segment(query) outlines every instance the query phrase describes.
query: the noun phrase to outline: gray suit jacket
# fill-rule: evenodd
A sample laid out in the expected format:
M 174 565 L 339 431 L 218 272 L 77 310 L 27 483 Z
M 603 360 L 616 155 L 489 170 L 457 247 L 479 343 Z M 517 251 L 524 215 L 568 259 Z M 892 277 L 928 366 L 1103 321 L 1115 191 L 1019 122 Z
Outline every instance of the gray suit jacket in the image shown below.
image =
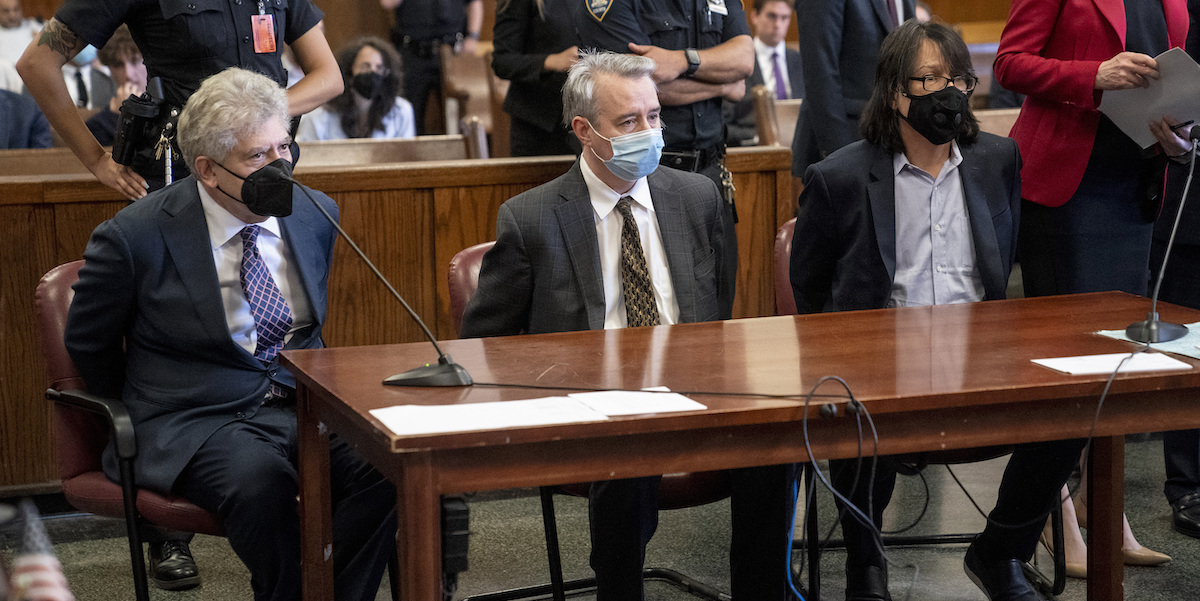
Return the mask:
M 188 177 L 131 205 L 97 227 L 89 241 L 66 328 L 66 347 L 91 392 L 123 399 L 131 415 L 138 442 L 137 484 L 166 492 L 198 449 L 222 424 L 255 417 L 272 381 L 294 388 L 294 378 L 275 361 L 266 366 L 234 342 L 228 332 L 209 236 L 195 178 Z M 336 232 L 307 198 L 294 189 L 294 213 L 280 220 L 283 236 L 298 271 L 315 320 L 309 328 L 294 333 L 286 348 L 313 348 L 323 346 L 320 336 L 326 313 L 326 289 Z M 111 478 L 117 474 L 114 453 L 107 452 L 104 467 Z M 338 208 L 325 194 L 313 194 L 335 216 Z
M 763 85 L 765 80 L 758 61 L 756 57 L 753 73 L 746 81 L 746 94 L 741 101 L 735 103 L 726 101 L 722 104 L 726 126 L 726 145 L 732 147 L 740 146 L 754 139 L 757 135 L 753 101 L 750 91 L 756 86 Z M 785 58 L 789 81 L 792 92 L 790 98 L 797 99 L 804 98 L 804 86 L 801 56 L 799 52 L 788 48 L 785 53 Z
M 798 210 L 791 257 L 790 278 L 799 314 L 808 313 L 882 308 L 887 306 L 896 267 L 895 190 L 892 152 L 860 140 L 808 168 Z M 1020 205 L 1020 157 L 1014 140 L 980 132 L 977 143 L 959 146 L 963 159 L 959 167 L 979 272 L 985 291 L 985 301 L 1004 298 L 1009 275 L 1015 257 Z
M 604 328 L 605 302 L 593 208 L 578 160 L 565 175 L 506 201 L 498 211 L 496 244 L 483 258 L 478 289 L 465 310 L 461 331 L 463 338 Z M 717 291 L 723 246 L 720 194 L 710 179 L 660 166 L 648 178 L 682 322 L 718 320 Z
M 873 89 L 879 49 L 883 39 L 893 29 L 884 0 L 796 0 L 800 49 L 803 58 L 805 90 L 806 94 L 793 140 L 793 176 L 803 176 L 807 166 L 820 160 L 828 154 L 860 138 L 858 130 L 858 118 Z M 904 15 L 911 17 L 914 13 L 914 0 L 899 0 L 903 5 Z

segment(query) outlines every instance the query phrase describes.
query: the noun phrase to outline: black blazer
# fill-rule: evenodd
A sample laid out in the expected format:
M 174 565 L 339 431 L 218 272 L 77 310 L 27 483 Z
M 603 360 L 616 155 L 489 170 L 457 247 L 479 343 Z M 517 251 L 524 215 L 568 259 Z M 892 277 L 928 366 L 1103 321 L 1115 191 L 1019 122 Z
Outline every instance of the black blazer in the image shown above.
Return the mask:
M 547 72 L 542 68 L 546 57 L 577 44 L 574 23 L 566 0 L 544 0 L 544 18 L 539 16 L 535 0 L 511 0 L 505 8 L 497 13 L 493 33 L 494 49 L 492 67 L 497 76 L 511 82 L 503 105 L 504 111 L 513 117 L 535 125 L 548 132 L 556 132 L 563 122 L 561 93 L 566 80 L 566 72 Z
M 726 101 L 722 104 L 726 125 L 726 145 L 730 147 L 740 146 L 756 137 L 756 124 L 752 96 L 750 92 L 756 85 L 764 85 L 765 80 L 756 56 L 754 63 L 754 71 L 746 81 L 746 93 L 742 100 L 736 103 Z M 788 78 L 792 93 L 790 98 L 804 98 L 804 86 L 801 55 L 798 51 L 788 48 L 785 51 L 785 61 L 788 73 Z
M 800 197 L 791 257 L 790 276 L 798 313 L 809 313 L 882 308 L 887 306 L 896 266 L 895 211 L 893 153 L 860 140 L 809 167 L 804 178 L 806 185 Z M 1020 157 L 1014 140 L 980 132 L 977 143 L 959 146 L 963 159 L 959 167 L 980 274 L 985 290 L 985 300 L 1004 299 L 1007 282 L 1015 257 L 1020 205 Z

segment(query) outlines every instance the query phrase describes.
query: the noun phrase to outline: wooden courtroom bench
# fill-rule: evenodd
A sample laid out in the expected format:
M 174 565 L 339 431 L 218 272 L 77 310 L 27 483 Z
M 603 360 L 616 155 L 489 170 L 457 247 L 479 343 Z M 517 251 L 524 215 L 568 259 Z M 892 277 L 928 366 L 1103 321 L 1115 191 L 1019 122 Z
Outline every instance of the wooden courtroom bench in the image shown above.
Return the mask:
M 499 205 L 512 196 L 563 174 L 573 162 L 573 156 L 435 161 L 319 166 L 303 158 L 296 177 L 310 186 L 327 193 L 339 203 L 341 224 L 439 337 L 454 337 L 448 298 L 447 271 L 451 257 L 465 247 L 495 238 L 495 219 Z M 128 204 L 118 193 L 101 185 L 90 174 L 6 175 L 0 175 L 0 315 L 0 457 L 0 492 L 52 491 L 56 489 L 49 404 L 42 398 L 46 383 L 33 312 L 33 294 L 39 278 L 52 267 L 80 258 L 92 229 Z M 740 268 L 734 316 L 757 316 L 773 314 L 772 252 L 776 228 L 790 217 L 790 150 L 779 147 L 749 147 L 731 150 L 728 159 L 738 194 Z M 324 332 L 327 343 L 334 346 L 367 345 L 421 340 L 419 329 L 344 243 L 338 242 L 329 287 L 329 315 Z

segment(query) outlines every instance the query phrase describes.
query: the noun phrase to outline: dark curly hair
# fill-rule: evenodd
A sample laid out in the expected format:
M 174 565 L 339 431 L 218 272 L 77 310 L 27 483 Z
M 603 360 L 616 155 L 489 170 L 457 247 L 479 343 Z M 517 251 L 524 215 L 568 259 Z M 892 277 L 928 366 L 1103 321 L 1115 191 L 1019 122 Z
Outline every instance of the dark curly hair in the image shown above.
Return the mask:
M 339 115 L 342 128 L 348 137 L 370 137 L 372 132 L 381 128 L 383 119 L 392 109 L 395 104 L 395 98 L 400 94 L 402 77 L 402 66 L 400 57 L 391 44 L 383 39 L 373 36 L 363 36 L 353 40 L 339 50 L 336 57 L 345 85 L 343 93 L 329 102 L 330 107 Z M 351 82 L 353 75 L 352 70 L 357 55 L 365 47 L 370 47 L 378 51 L 382 55 L 384 67 L 392 77 L 385 77 L 383 89 L 378 97 L 372 98 L 366 121 L 367 127 L 363 128 L 359 123 L 359 117 Z

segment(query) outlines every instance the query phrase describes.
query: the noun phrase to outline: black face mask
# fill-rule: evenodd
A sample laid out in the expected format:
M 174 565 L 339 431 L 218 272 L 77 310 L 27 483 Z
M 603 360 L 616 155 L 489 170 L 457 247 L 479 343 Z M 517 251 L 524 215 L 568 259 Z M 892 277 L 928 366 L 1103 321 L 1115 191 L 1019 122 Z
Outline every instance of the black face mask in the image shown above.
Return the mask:
M 241 199 L 235 197 L 222 189 L 218 188 L 229 197 L 244 204 L 252 212 L 263 217 L 288 217 L 292 212 L 292 183 L 283 178 L 292 176 L 291 164 L 284 159 L 280 158 L 260 168 L 244 178 L 219 163 L 215 163 L 226 171 L 242 180 Z
M 900 117 L 909 123 L 916 131 L 933 144 L 938 145 L 947 143 L 955 139 L 961 130 L 961 126 L 968 106 L 968 95 L 953 87 L 948 87 L 940 91 L 920 96 L 908 95 L 910 102 L 907 118 L 901 113 Z
M 351 80 L 351 86 L 354 91 L 364 98 L 371 99 L 380 94 L 383 88 L 384 75 L 374 72 L 363 72 L 353 76 Z

